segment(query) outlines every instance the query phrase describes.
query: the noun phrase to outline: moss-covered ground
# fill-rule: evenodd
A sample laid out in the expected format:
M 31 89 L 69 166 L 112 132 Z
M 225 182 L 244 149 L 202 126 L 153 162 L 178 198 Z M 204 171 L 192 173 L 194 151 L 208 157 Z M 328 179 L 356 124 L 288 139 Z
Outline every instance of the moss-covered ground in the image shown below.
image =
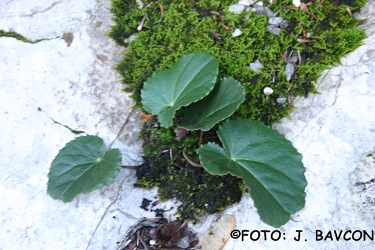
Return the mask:
M 137 107 L 142 108 L 140 93 L 145 80 L 154 73 L 170 67 L 184 54 L 195 52 L 204 52 L 215 56 L 220 62 L 218 79 L 232 76 L 244 85 L 246 92 L 246 99 L 232 116 L 260 120 L 269 126 L 288 115 L 293 108 L 292 101 L 294 97 L 316 92 L 315 83 L 322 71 L 340 62 L 340 58 L 361 45 L 366 33 L 357 27 L 362 21 L 352 17 L 367 1 L 331 0 L 310 1 L 305 3 L 307 8 L 299 9 L 292 5 L 292 1 L 278 0 L 268 7 L 289 22 L 282 30 L 279 36 L 269 33 L 266 28 L 269 17 L 265 15 L 258 15 L 252 11 L 245 11 L 240 14 L 234 14 L 228 11 L 228 7 L 238 1 L 178 0 L 143 1 L 144 5 L 141 9 L 135 0 L 112 0 L 112 11 L 115 23 L 108 35 L 119 44 L 128 48 L 127 53 L 117 67 L 118 72 L 122 75 L 126 91 L 131 92 Z M 159 128 L 154 118 L 146 122 L 141 137 L 144 142 L 144 152 L 147 163 L 138 171 L 139 183 L 146 187 L 158 185 L 161 199 L 176 197 L 184 203 L 178 210 L 183 217 L 193 219 L 197 213 L 204 211 L 212 213 L 222 210 L 226 206 L 239 201 L 245 189 L 241 180 L 228 175 L 221 177 L 208 175 L 203 169 L 190 166 L 182 156 L 182 151 L 186 152 L 192 160 L 198 161 L 195 151 L 199 146 L 200 132 L 189 132 L 181 141 L 177 140 L 174 130 L 176 126 L 169 128 Z M 284 75 L 288 56 L 298 56 L 299 60 L 295 65 L 295 73 L 289 82 Z M 203 135 L 203 142 L 216 141 L 215 128 Z M 257 60 L 264 65 L 258 74 L 249 68 L 249 64 Z M 268 99 L 263 95 L 264 87 L 270 87 L 275 91 Z M 232 32 L 237 28 L 242 31 L 242 36 L 232 37 Z M 280 104 L 275 100 L 280 97 L 288 98 L 286 104 Z M 136 33 L 136 40 L 128 42 L 127 38 Z M 137 30 L 144 19 L 141 31 Z

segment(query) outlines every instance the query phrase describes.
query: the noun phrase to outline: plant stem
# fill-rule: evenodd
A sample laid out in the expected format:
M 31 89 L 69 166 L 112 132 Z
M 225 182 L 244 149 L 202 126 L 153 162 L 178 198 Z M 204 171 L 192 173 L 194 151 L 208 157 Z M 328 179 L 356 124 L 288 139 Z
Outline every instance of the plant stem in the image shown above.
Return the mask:
M 203 138 L 204 131 L 201 130 L 200 133 L 199 141 L 198 146 L 199 148 L 201 146 Z
M 183 157 L 185 158 L 188 163 L 194 167 L 202 168 L 203 166 L 200 164 L 193 161 L 189 158 L 188 157 L 185 152 L 186 151 L 181 152 L 183 153 Z

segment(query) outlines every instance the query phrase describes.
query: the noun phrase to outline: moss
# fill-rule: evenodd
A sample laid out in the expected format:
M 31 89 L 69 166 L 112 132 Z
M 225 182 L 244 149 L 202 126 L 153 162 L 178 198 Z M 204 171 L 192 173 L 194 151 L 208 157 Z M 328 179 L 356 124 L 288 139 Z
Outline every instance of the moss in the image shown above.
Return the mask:
M 139 9 L 135 1 L 114 0 L 112 10 L 116 24 L 109 34 L 119 45 L 126 45 L 124 39 L 128 38 L 130 34 L 137 33 L 137 39 L 130 43 L 130 48 L 124 59 L 116 68 L 123 77 L 123 83 L 127 84 L 124 90 L 131 92 L 137 107 L 142 108 L 140 94 L 144 81 L 153 73 L 170 67 L 184 54 L 192 52 L 204 52 L 216 56 L 220 63 L 220 77 L 233 76 L 246 87 L 247 99 L 233 116 L 250 117 L 271 124 L 288 115 L 290 111 L 286 106 L 279 106 L 275 100 L 279 97 L 302 95 L 315 92 L 314 80 L 316 81 L 321 71 L 332 65 L 339 63 L 341 57 L 359 46 L 365 37 L 364 31 L 356 29 L 359 22 L 351 18 L 347 11 L 347 6 L 338 6 L 328 1 L 324 1 L 322 6 L 317 1 L 308 6 L 311 15 L 301 10 L 297 11 L 281 7 L 289 1 L 277 1 L 276 5 L 271 7 L 274 11 L 281 10 L 279 15 L 290 21 L 289 29 L 277 36 L 270 34 L 265 28 L 268 24 L 268 16 L 258 16 L 253 12 L 244 12 L 240 15 L 234 14 L 226 10 L 228 6 L 237 1 L 160 1 L 149 5 L 150 1 L 143 2 L 148 8 Z M 300 51 L 303 65 L 297 67 L 296 76 L 291 84 L 284 78 L 284 70 L 286 63 L 280 55 L 286 51 L 292 49 Z M 297 36 L 301 37 L 301 30 L 305 30 L 320 39 L 314 39 L 313 43 L 303 44 L 296 41 Z M 265 67 L 258 76 L 249 67 L 249 63 L 260 59 Z M 266 102 L 262 90 L 265 86 L 271 86 L 275 91 L 271 102 Z M 231 27 L 241 29 L 243 33 L 240 37 L 232 38 L 231 31 L 226 31 L 220 22 Z M 137 32 L 137 27 L 145 14 L 146 17 L 142 32 Z M 211 34 L 211 30 L 221 35 L 223 41 L 216 41 Z M 270 70 L 278 75 L 274 83 Z M 251 81 L 256 77 L 257 81 Z
M 366 32 L 357 28 L 361 20 L 354 19 L 348 14 L 347 7 L 354 13 L 365 4 L 364 0 L 351 1 L 343 0 L 312 1 L 308 6 L 308 12 L 292 9 L 291 1 L 279 0 L 270 7 L 274 12 L 279 11 L 278 15 L 288 20 L 289 25 L 282 30 L 279 36 L 267 32 L 268 17 L 257 15 L 251 11 L 234 14 L 228 11 L 228 7 L 238 1 L 225 0 L 221 1 L 198 0 L 180 1 L 162 0 L 155 2 L 143 0 L 145 8 L 139 8 L 135 0 L 112 0 L 112 11 L 115 23 L 109 34 L 118 44 L 128 47 L 125 57 L 117 66 L 117 70 L 123 77 L 122 82 L 126 84 L 124 90 L 131 93 L 137 107 L 142 108 L 140 93 L 144 81 L 154 73 L 170 67 L 184 54 L 195 52 L 204 52 L 215 56 L 220 62 L 219 78 L 232 76 L 244 85 L 246 92 L 246 99 L 231 117 L 251 118 L 262 121 L 266 124 L 271 125 L 288 115 L 293 107 L 291 100 L 296 96 L 306 96 L 310 93 L 316 93 L 315 83 L 322 71 L 340 62 L 340 58 L 361 45 Z M 196 213 L 202 211 L 211 212 L 220 211 L 223 207 L 239 200 L 244 188 L 240 180 L 230 176 L 219 177 L 210 176 L 202 170 L 189 166 L 181 155 L 183 149 L 193 160 L 198 161 L 195 151 L 198 146 L 199 133 L 191 132 L 179 143 L 175 137 L 174 128 L 167 129 L 147 127 L 141 136 L 145 141 L 144 149 L 149 168 L 144 175 L 140 174 L 140 183 L 145 186 L 159 186 L 159 192 L 163 198 L 178 197 L 184 204 L 179 208 L 180 213 L 189 218 L 193 218 Z M 281 55 L 285 53 L 299 55 L 300 59 L 295 68 L 295 73 L 291 81 L 287 81 L 284 73 L 286 62 Z M 259 74 L 250 69 L 249 64 L 258 60 L 264 65 Z M 274 92 L 267 101 L 262 90 L 267 86 L 273 88 Z M 205 135 L 205 140 L 214 140 L 215 128 Z M 288 97 L 287 103 L 283 105 L 276 102 L 277 97 Z M 233 38 L 232 33 L 235 28 L 241 29 L 242 36 Z M 128 43 L 124 40 L 134 33 L 138 36 L 136 40 Z M 138 32 L 137 27 L 145 16 L 142 31 Z M 297 38 L 312 40 L 306 43 L 298 42 Z M 303 37 L 308 32 L 313 38 Z M 232 31 L 227 31 L 224 26 L 229 26 Z M 173 154 L 171 159 L 169 152 L 170 148 Z
M 15 32 L 9 31 L 10 32 L 6 31 L 0 30 L 0 37 L 11 37 L 16 39 L 27 43 L 31 43 L 33 44 L 37 43 L 41 41 L 47 40 L 51 40 L 52 39 L 46 38 L 38 39 L 34 41 L 30 40 L 19 34 Z
M 373 156 L 372 153 L 368 153 L 368 155 L 367 153 L 365 157 L 372 157 Z
M 144 152 L 148 160 L 137 172 L 139 182 L 138 186 L 149 187 L 157 185 L 159 188 L 159 194 L 162 200 L 173 198 L 179 199 L 183 204 L 177 210 L 183 218 L 193 220 L 195 219 L 196 214 L 204 212 L 213 213 L 220 211 L 225 207 L 236 202 L 239 202 L 246 187 L 244 185 L 241 179 L 230 176 L 216 176 L 210 175 L 201 168 L 191 167 L 182 156 L 182 151 L 186 152 L 193 161 L 199 161 L 195 151 L 198 145 L 199 137 L 197 132 L 190 132 L 191 136 L 186 136 L 180 141 L 177 140 L 175 133 L 172 128 L 164 128 L 154 127 L 156 121 L 151 121 L 144 124 L 144 128 L 141 136 L 144 141 Z M 207 142 L 215 134 L 208 132 L 203 138 L 203 143 Z

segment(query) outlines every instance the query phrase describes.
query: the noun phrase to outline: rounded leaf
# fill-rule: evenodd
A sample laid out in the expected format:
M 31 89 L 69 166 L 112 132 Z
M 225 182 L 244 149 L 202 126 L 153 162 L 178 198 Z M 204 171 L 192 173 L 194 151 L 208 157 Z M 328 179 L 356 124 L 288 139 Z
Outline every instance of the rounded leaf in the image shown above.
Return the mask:
M 291 215 L 304 207 L 305 203 L 305 194 L 304 190 L 307 184 L 304 174 L 305 169 L 301 161 L 302 157 L 293 146 L 290 141 L 286 140 L 284 136 L 260 122 L 248 119 L 248 120 L 237 119 L 235 120 L 227 120 L 223 125 L 219 127 L 218 134 L 223 146 L 221 147 L 214 143 L 209 143 L 198 149 L 201 164 L 210 174 L 223 175 L 229 173 L 243 179 L 245 183 L 250 189 L 250 194 L 254 201 L 254 204 L 263 222 L 275 227 L 279 227 L 288 222 Z
M 202 53 L 192 53 L 183 56 L 173 67 L 154 74 L 144 83 L 144 86 L 141 92 L 142 104 L 145 110 L 151 114 L 158 115 L 158 119 L 161 126 L 168 127 L 172 125 L 172 119 L 176 111 L 183 106 L 186 106 L 203 98 L 211 92 L 215 84 L 218 71 L 218 60 L 213 56 Z
M 186 108 L 184 116 L 179 126 L 189 130 L 198 130 L 198 129 L 206 131 L 210 130 L 214 125 L 230 116 L 245 99 L 245 90 L 240 83 L 230 76 L 229 78 L 223 78 L 206 97 L 199 101 L 190 105 Z
M 72 201 L 75 196 L 81 193 L 88 193 L 112 182 L 118 174 L 121 168 L 122 157 L 119 149 L 111 149 L 106 152 L 106 148 L 102 139 L 96 136 L 89 135 L 76 138 L 61 149 L 51 164 L 50 171 L 48 175 L 49 179 L 47 189 L 48 194 L 55 199 L 59 199 L 65 202 Z

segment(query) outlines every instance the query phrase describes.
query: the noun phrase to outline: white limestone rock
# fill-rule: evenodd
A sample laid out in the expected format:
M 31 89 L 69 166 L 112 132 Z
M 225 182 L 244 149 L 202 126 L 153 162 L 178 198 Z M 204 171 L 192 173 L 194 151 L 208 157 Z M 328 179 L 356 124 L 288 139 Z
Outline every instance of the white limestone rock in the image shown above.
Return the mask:
M 263 68 L 263 65 L 259 60 L 258 58 L 254 63 L 250 63 L 250 65 L 249 65 L 251 69 L 257 73 L 260 73 L 260 69 Z
M 283 19 L 282 17 L 271 17 L 271 19 L 270 17 L 268 21 L 269 23 L 269 24 L 273 25 L 278 26 L 282 23 Z
M 272 34 L 279 36 L 281 31 L 280 28 L 276 27 L 278 26 L 273 25 L 269 25 L 266 27 L 269 33 L 270 32 Z
M 245 6 L 241 4 L 236 4 L 229 6 L 228 10 L 233 13 L 235 14 L 239 14 L 243 12 L 245 8 Z
M 284 104 L 286 102 L 286 98 L 277 98 L 276 100 L 278 104 Z
M 232 33 L 232 37 L 237 37 L 241 35 L 242 33 L 243 32 L 239 29 L 234 29 L 236 30 Z
M 252 5 L 257 1 L 254 0 L 241 0 L 237 3 L 239 4 L 243 4 L 241 5 L 248 6 Z
M 294 65 L 291 63 L 287 63 L 285 70 L 285 74 L 287 82 L 288 81 L 290 81 L 294 74 Z

